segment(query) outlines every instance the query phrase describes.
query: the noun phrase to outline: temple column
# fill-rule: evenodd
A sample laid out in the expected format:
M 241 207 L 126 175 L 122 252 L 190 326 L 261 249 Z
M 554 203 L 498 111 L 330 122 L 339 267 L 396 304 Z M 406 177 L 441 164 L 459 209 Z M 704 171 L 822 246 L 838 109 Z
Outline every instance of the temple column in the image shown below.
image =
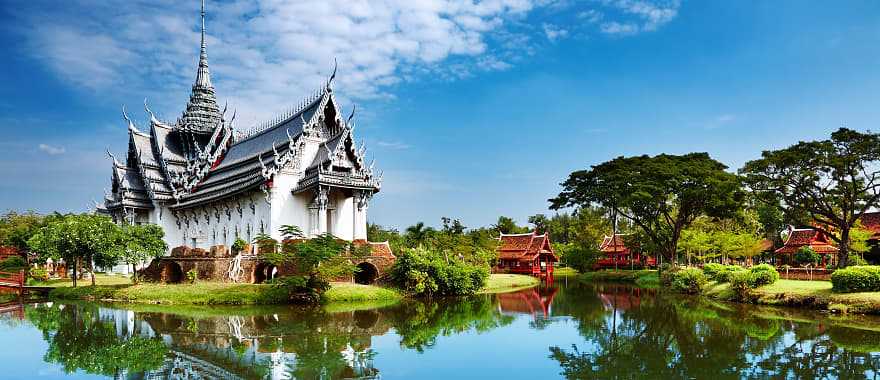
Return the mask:
M 309 208 L 310 216 L 310 235 L 315 236 L 323 234 L 328 231 L 327 219 L 328 211 L 329 199 L 328 197 L 329 189 L 323 188 L 319 186 L 316 191 L 316 196 Z
M 369 204 L 370 194 L 365 191 L 360 191 L 355 193 L 354 215 L 353 235 L 353 239 L 367 239 L 366 221 L 366 215 Z

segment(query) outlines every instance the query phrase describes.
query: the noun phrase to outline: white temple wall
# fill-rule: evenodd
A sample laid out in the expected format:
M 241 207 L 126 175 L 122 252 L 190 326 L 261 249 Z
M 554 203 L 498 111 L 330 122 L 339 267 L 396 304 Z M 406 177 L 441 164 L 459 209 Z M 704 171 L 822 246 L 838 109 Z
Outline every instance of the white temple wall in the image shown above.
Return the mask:
M 291 225 L 298 226 L 303 233 L 308 233 L 309 229 L 308 220 L 308 206 L 311 201 L 311 195 L 307 193 L 294 195 L 292 191 L 299 181 L 300 175 L 284 170 L 280 171 L 273 179 L 273 187 L 271 193 L 272 202 L 270 223 L 272 227 L 272 237 L 280 241 L 282 237 L 279 230 L 282 225 Z
M 330 233 L 337 237 L 348 240 L 353 240 L 355 221 L 353 197 L 346 197 L 345 194 L 339 191 L 334 191 L 333 194 L 331 215 L 331 224 Z

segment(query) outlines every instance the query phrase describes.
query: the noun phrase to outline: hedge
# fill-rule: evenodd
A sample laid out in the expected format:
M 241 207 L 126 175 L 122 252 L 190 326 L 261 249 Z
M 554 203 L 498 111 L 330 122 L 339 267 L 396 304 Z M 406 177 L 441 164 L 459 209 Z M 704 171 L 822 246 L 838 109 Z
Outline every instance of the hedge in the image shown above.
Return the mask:
M 876 291 L 880 290 L 880 266 L 852 266 L 845 268 L 836 270 L 831 274 L 832 289 L 837 292 L 849 292 Z
M 695 294 L 700 293 L 708 281 L 707 277 L 702 270 L 695 268 L 686 268 L 674 272 L 671 277 L 671 285 L 673 289 L 679 292 L 691 294 Z
M 726 265 L 715 263 L 709 263 L 704 265 L 703 270 L 707 277 L 712 280 L 721 283 L 729 282 L 730 275 L 735 272 L 746 271 L 746 269 L 742 267 L 735 265 Z

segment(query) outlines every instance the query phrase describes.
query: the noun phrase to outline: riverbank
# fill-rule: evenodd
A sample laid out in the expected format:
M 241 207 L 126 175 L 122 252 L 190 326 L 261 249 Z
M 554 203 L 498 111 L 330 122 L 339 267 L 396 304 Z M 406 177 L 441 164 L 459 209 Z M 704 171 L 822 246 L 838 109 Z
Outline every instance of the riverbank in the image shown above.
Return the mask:
M 211 282 L 197 282 L 193 284 L 165 284 L 143 283 L 135 285 L 123 282 L 129 279 L 119 276 L 100 276 L 96 278 L 96 286 L 91 286 L 89 281 L 75 288 L 67 281 L 58 281 L 40 284 L 55 287 L 49 294 L 49 298 L 61 300 L 76 300 L 175 305 L 270 305 L 287 303 L 286 293 L 282 290 L 266 284 L 242 284 Z M 396 302 L 405 296 L 395 289 L 372 285 L 362 285 L 344 282 L 334 282 L 323 297 L 323 303 L 380 302 L 385 303 Z M 503 274 L 491 274 L 484 288 L 479 292 L 487 294 L 514 291 L 538 285 L 540 280 L 532 276 Z
M 480 290 L 479 294 L 485 294 L 509 292 L 536 286 L 540 284 L 540 279 L 532 276 L 515 274 L 491 274 L 484 287 Z
M 655 288 L 659 286 L 659 277 L 656 270 L 619 270 L 615 271 L 609 270 L 603 270 L 599 271 L 592 271 L 583 273 L 578 276 L 580 280 L 588 282 L 597 282 L 601 281 L 610 282 L 625 282 L 632 283 L 640 287 L 647 288 Z
M 720 283 L 711 281 L 703 288 L 702 295 L 706 297 L 723 301 L 772 306 L 787 306 L 815 310 L 829 311 L 837 313 L 874 314 L 880 315 L 880 292 L 836 293 L 832 291 L 832 285 L 830 281 L 815 281 L 781 279 L 772 284 L 752 289 L 747 299 L 741 299 L 733 292 L 728 283 Z M 590 282 L 628 282 L 640 287 L 655 288 L 659 286 L 659 278 L 656 270 L 640 270 L 632 271 L 628 270 L 614 271 L 602 271 L 588 272 L 578 276 L 579 280 Z
M 727 301 L 735 301 L 774 306 L 789 306 L 831 311 L 838 313 L 880 314 L 880 292 L 836 293 L 832 291 L 832 285 L 830 281 L 785 280 L 781 279 L 772 284 L 753 289 L 748 299 L 739 301 L 727 283 L 710 282 L 702 292 L 709 297 Z

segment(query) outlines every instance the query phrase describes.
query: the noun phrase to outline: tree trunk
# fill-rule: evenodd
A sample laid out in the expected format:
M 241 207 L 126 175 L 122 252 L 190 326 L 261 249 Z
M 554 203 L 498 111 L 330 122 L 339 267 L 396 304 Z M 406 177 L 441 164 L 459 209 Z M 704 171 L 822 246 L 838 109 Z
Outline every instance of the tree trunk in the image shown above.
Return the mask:
M 74 260 L 73 277 L 73 287 L 77 287 L 77 282 L 79 263 L 79 258 L 75 258 Z
M 132 271 L 133 284 L 137 284 L 138 282 L 136 264 L 134 263 L 132 263 L 132 267 L 133 273 Z
M 841 228 L 841 240 L 839 245 L 838 260 L 838 268 L 845 268 L 848 264 L 849 238 L 850 228 Z
M 94 262 L 95 261 L 91 260 L 89 262 L 90 269 L 91 285 L 94 287 L 96 284 L 95 273 L 94 266 Z

